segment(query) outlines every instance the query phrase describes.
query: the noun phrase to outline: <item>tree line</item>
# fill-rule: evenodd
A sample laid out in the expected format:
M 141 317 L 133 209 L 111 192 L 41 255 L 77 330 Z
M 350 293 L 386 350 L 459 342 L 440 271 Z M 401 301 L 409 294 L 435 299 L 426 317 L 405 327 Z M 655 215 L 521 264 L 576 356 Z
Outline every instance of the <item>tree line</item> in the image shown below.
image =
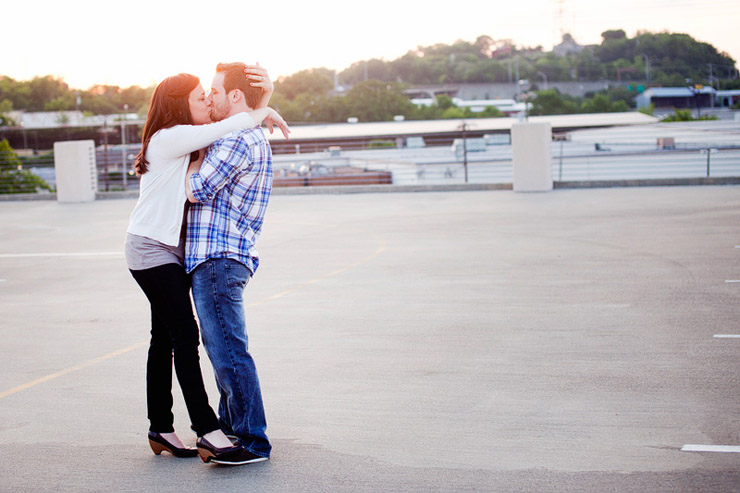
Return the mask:
M 350 87 L 345 91 L 336 91 L 334 72 L 324 68 L 304 70 L 276 81 L 272 104 L 291 122 L 341 122 L 352 116 L 362 121 L 384 121 L 401 114 L 408 119 L 424 119 L 501 116 L 493 107 L 480 114 L 456 107 L 447 97 L 442 97 L 431 107 L 416 107 L 402 92 L 413 85 L 516 82 L 515 78 L 530 80 L 533 84 L 535 113 L 606 111 L 623 111 L 634 106 L 632 99 L 636 93 L 621 88 L 581 99 L 566 97 L 554 91 L 542 91 L 536 86 L 539 81 L 576 81 L 621 80 L 644 84 L 649 75 L 651 85 L 674 86 L 701 84 L 724 88 L 740 88 L 735 60 L 710 44 L 697 41 L 687 34 L 640 32 L 630 39 L 622 29 L 602 32 L 602 43 L 560 56 L 554 51 L 545 52 L 541 47 L 518 47 L 510 40 L 496 40 L 484 34 L 472 42 L 460 40 L 454 43 L 419 47 L 394 60 L 373 59 L 356 62 L 336 76 L 341 87 Z M 43 111 L 79 110 L 91 114 L 110 114 L 122 112 L 125 107 L 144 116 L 153 88 L 96 85 L 86 90 L 72 89 L 61 79 L 50 76 L 36 77 L 29 81 L 18 81 L 3 75 L 0 80 L 0 125 L 14 125 L 7 115 L 10 110 Z
M 541 73 L 550 81 L 645 80 L 648 65 L 651 75 L 651 83 L 664 86 L 686 85 L 686 79 L 707 85 L 714 81 L 724 79 L 737 79 L 736 61 L 710 44 L 697 41 L 687 34 L 641 32 L 630 39 L 623 30 L 609 30 L 602 33 L 600 45 L 586 46 L 580 51 L 558 56 L 555 50 L 546 53 L 541 46 L 532 48 L 518 47 L 510 40 L 495 40 L 488 36 L 480 36 L 472 43 L 460 40 L 450 45 L 440 44 L 418 48 L 393 61 L 371 60 L 357 62 L 340 74 L 340 79 L 349 84 L 368 78 L 386 81 L 402 81 L 412 84 L 429 84 L 515 82 L 516 71 L 521 79 L 536 80 Z M 572 37 L 565 35 L 564 40 L 573 41 Z

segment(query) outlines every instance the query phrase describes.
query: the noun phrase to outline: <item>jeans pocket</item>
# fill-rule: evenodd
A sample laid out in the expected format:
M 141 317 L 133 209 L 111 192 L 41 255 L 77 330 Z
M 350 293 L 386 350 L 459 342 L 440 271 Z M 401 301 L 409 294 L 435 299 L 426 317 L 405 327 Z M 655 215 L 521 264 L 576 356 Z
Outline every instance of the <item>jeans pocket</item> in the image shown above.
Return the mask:
M 240 302 L 243 300 L 243 292 L 250 279 L 250 273 L 248 269 L 237 261 L 231 261 L 233 262 L 228 262 L 224 265 L 228 297 L 233 301 Z

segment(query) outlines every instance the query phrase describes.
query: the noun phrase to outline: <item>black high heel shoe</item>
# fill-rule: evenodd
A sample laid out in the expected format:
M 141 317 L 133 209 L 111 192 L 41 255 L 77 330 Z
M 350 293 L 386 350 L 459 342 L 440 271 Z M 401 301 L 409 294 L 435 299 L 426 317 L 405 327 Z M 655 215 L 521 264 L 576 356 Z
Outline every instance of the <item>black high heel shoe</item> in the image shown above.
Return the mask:
M 149 431 L 148 438 L 150 446 L 155 455 L 160 455 L 162 451 L 167 451 L 176 457 L 183 458 L 194 457 L 198 455 L 198 450 L 193 448 L 187 448 L 189 447 L 181 448 L 177 447 L 168 441 L 158 433 Z

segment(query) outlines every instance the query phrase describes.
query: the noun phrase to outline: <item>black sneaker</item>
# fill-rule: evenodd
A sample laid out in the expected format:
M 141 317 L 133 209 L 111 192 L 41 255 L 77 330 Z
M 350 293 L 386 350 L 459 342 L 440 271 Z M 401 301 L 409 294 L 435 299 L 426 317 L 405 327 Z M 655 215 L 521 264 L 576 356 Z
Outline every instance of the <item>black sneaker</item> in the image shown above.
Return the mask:
M 224 465 L 241 465 L 262 462 L 267 461 L 268 457 L 263 457 L 252 453 L 241 447 L 239 447 L 239 451 L 219 457 L 211 459 L 211 462 Z
M 231 447 L 220 448 L 216 447 L 203 437 L 199 437 L 196 443 L 198 452 L 203 462 L 211 462 L 226 465 L 240 465 L 261 462 L 268 460 L 268 458 L 256 455 L 246 450 L 240 445 L 235 445 Z

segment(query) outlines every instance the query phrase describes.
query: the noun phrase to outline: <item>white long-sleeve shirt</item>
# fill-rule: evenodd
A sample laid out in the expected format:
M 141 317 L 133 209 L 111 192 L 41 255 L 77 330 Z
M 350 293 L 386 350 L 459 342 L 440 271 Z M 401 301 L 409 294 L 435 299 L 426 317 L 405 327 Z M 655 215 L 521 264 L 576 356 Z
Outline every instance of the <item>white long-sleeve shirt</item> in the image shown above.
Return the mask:
M 252 128 L 256 124 L 248 113 L 240 113 L 218 122 L 205 125 L 182 125 L 160 130 L 151 137 L 146 154 L 149 170 L 141 176 L 139 199 L 130 217 L 128 233 L 149 238 L 171 246 L 177 246 L 183 221 L 184 205 L 187 200 L 185 183 L 190 153 L 208 146 L 221 137 L 235 130 Z

